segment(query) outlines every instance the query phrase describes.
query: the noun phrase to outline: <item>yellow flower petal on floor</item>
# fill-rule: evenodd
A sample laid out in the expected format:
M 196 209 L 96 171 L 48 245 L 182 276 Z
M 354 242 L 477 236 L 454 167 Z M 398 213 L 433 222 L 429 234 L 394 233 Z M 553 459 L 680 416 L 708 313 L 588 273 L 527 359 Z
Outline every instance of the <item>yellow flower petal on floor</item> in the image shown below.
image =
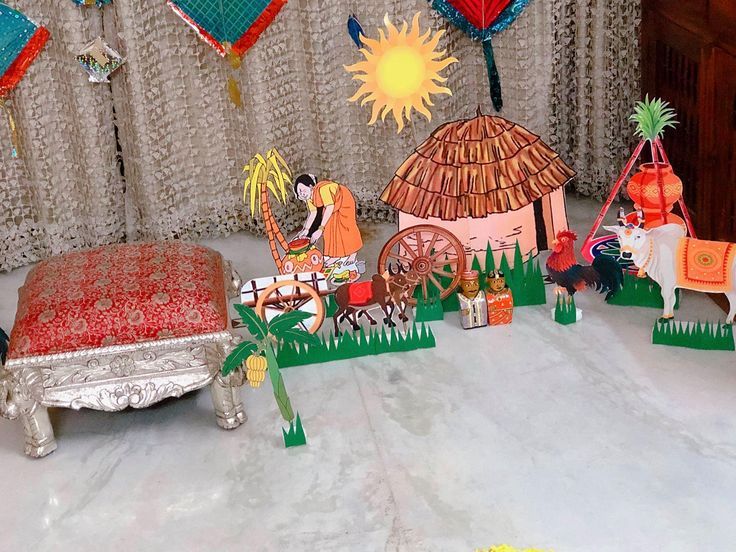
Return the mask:
M 530 549 L 532 548 L 524 549 L 517 549 L 512 546 L 508 545 L 497 545 L 487 549 L 476 549 L 476 552 L 554 552 L 552 551 L 547 551 L 540 549 Z

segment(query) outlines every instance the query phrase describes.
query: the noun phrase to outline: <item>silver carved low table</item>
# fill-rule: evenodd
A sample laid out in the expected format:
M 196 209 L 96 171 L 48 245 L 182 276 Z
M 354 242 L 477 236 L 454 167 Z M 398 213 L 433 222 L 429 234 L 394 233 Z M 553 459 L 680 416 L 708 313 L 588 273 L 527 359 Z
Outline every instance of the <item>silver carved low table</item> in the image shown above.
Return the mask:
M 227 301 L 239 292 L 240 279 L 218 253 L 201 246 L 176 242 L 109 246 L 53 258 L 34 267 L 20 291 L 18 311 L 11 336 L 8 360 L 0 370 L 0 416 L 24 423 L 26 455 L 42 458 L 57 449 L 47 407 L 117 411 L 145 408 L 167 398 L 176 397 L 210 385 L 217 422 L 223 429 L 237 429 L 246 419 L 240 394 L 242 374 L 223 379 L 219 371 L 235 340 L 228 327 Z

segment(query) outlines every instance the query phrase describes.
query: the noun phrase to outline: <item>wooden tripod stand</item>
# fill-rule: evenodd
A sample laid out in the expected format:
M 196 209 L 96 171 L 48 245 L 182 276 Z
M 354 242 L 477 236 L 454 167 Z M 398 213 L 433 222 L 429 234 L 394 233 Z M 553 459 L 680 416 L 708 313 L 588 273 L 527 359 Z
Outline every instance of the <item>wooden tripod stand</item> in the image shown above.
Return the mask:
M 641 156 L 647 141 L 642 139 L 637 146 L 616 182 L 607 200 L 604 204 L 582 247 L 582 254 L 588 261 L 592 262 L 589 245 L 594 239 L 612 205 L 619 193 L 621 188 Z M 652 157 L 656 168 L 661 164 L 669 164 L 669 160 L 660 139 L 658 137 L 652 144 Z M 677 200 L 690 237 L 697 238 L 688 209 L 682 196 Z M 666 221 L 669 214 L 666 209 L 663 178 L 658 170 L 657 180 L 659 191 L 659 199 L 662 218 Z

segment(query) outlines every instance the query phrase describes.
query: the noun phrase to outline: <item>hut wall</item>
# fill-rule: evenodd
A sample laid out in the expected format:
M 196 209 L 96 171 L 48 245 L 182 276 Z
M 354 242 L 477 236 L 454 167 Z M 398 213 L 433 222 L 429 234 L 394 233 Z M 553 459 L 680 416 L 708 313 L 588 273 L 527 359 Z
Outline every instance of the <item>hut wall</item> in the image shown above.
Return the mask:
M 534 205 L 531 204 L 521 209 L 505 213 L 492 215 L 481 219 L 462 219 L 454 221 L 444 221 L 438 218 L 432 218 L 422 219 L 403 212 L 399 213 L 399 231 L 420 224 L 430 224 L 442 227 L 451 232 L 461 241 L 465 247 L 468 263 L 472 262 L 473 256 L 477 255 L 482 267 L 485 263 L 487 245 L 490 241 L 496 259 L 497 267 L 505 250 L 509 263 L 513 266 L 513 256 L 517 239 L 525 258 L 530 252 L 536 256 L 539 252 L 537 242 L 537 230 L 535 216 Z

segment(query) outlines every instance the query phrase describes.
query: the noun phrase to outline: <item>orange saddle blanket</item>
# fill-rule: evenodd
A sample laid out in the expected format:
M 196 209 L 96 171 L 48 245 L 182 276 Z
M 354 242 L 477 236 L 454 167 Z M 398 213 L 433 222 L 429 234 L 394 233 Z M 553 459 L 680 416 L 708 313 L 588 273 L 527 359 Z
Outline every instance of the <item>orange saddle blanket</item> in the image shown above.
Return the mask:
M 678 245 L 676 258 L 677 262 L 677 283 L 678 287 L 706 292 L 722 293 L 733 289 L 733 269 L 736 256 L 736 244 L 725 242 L 719 242 L 682 238 Z

